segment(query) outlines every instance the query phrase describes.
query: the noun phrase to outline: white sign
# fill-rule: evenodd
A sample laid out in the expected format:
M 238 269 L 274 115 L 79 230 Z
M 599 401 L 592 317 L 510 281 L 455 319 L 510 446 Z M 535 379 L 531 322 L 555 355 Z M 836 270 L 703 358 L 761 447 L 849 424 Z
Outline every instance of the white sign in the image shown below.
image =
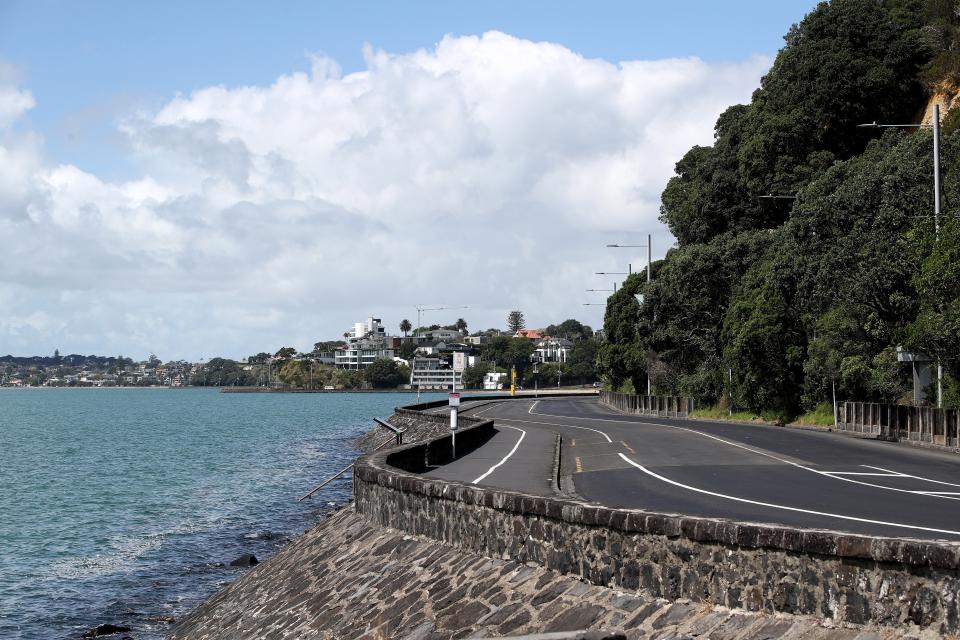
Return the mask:
M 450 414 L 450 430 L 455 432 L 458 428 L 458 411 L 456 408 L 452 408 Z
M 460 407 L 460 393 L 455 392 L 449 394 L 449 406 L 454 407 Z
M 456 372 L 462 372 L 465 370 L 466 362 L 466 358 L 464 352 L 453 352 L 453 370 Z

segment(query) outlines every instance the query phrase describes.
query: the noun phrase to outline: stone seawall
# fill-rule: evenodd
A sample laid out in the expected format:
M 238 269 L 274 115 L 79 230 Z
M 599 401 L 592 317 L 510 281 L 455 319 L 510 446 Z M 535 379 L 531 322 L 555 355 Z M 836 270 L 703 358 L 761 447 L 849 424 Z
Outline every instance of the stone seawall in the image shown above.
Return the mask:
M 724 610 L 702 604 L 674 603 L 588 584 L 539 566 L 467 553 L 460 548 L 374 525 L 347 507 L 312 529 L 279 553 L 222 589 L 175 626 L 171 640 L 273 640 L 336 639 L 445 640 L 507 636 L 592 629 L 622 629 L 629 640 L 710 638 L 716 640 L 758 640 L 766 637 L 812 640 L 903 640 L 903 634 L 873 630 L 825 629 L 812 620 Z
M 902 628 L 913 625 L 934 633 L 955 634 L 960 630 L 960 544 L 874 537 L 607 508 L 565 499 L 538 496 L 426 478 L 415 474 L 428 449 L 441 450 L 448 435 L 430 441 L 363 457 L 354 468 L 355 509 L 372 523 L 420 535 L 482 555 L 531 563 L 590 582 L 653 598 L 682 599 L 755 611 L 817 616 L 838 623 L 873 624 Z M 484 423 L 458 435 L 458 443 L 471 431 L 492 428 Z
M 430 414 L 401 407 L 397 407 L 387 421 L 394 426 L 404 430 L 403 439 L 404 444 L 413 444 L 428 441 L 449 434 L 450 419 L 449 414 Z M 360 450 L 366 452 L 372 452 L 379 445 L 392 439 L 392 434 L 387 430 L 381 427 L 375 427 L 357 440 L 357 445 Z M 483 420 L 462 413 L 459 417 L 459 423 L 463 429 L 478 424 Z

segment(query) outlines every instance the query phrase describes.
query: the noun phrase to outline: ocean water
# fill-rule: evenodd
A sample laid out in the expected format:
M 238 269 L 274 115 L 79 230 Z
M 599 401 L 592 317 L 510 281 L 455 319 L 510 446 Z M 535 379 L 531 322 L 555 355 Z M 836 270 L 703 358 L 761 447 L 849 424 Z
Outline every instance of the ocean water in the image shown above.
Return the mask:
M 415 396 L 404 394 L 226 394 L 204 389 L 0 389 L 0 638 L 77 638 L 96 624 L 109 623 L 130 627 L 135 639 L 163 638 L 171 626 L 159 617 L 180 617 L 243 570 L 229 567 L 230 561 L 247 552 L 264 559 L 350 497 L 350 473 L 302 504 L 295 500 L 310 488 L 350 463 L 357 454 L 351 441 L 372 426 L 372 417 L 388 417 L 395 405 L 411 403 Z

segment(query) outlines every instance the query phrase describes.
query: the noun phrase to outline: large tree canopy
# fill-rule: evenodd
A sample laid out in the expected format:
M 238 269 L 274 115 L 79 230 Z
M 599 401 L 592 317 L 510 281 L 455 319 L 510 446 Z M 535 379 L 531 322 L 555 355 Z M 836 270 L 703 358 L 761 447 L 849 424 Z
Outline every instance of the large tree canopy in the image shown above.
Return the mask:
M 908 377 L 895 358 L 898 345 L 940 357 L 948 372 L 947 391 L 955 395 L 960 372 L 960 240 L 953 203 L 960 202 L 960 159 L 959 108 L 948 113 L 942 142 L 944 213 L 939 241 L 933 237 L 932 144 L 930 129 L 884 130 L 857 128 L 860 123 L 917 123 L 933 94 L 956 95 L 960 89 L 960 59 L 957 35 L 958 3 L 948 0 L 837 0 L 822 3 L 786 34 L 785 45 L 748 105 L 731 106 L 717 119 L 713 146 L 692 148 L 679 162 L 663 193 L 661 214 L 679 242 L 656 267 L 652 284 L 633 277 L 609 300 L 604 326 L 607 342 L 600 349 L 601 371 L 615 387 L 630 379 L 636 389 L 649 373 L 657 392 L 683 394 L 717 402 L 731 391 L 738 406 L 795 413 L 829 399 L 835 384 L 840 397 L 895 402 L 907 393 Z M 636 304 L 635 293 L 643 293 L 643 304 Z M 734 372 L 730 390 L 726 371 Z

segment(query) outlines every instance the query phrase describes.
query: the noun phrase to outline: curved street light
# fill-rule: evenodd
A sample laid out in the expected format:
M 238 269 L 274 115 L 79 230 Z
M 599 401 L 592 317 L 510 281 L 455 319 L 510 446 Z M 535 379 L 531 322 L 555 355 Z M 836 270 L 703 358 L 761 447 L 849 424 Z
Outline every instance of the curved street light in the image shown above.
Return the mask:
M 941 209 L 940 164 L 940 103 L 934 103 L 933 108 L 932 121 L 930 125 L 920 124 L 884 124 L 875 122 L 856 125 L 860 128 L 879 129 L 886 128 L 922 128 L 932 126 L 933 136 L 934 189 L 934 218 L 935 242 L 939 242 L 939 220 Z M 938 356 L 937 363 L 937 406 L 942 408 L 942 365 Z

